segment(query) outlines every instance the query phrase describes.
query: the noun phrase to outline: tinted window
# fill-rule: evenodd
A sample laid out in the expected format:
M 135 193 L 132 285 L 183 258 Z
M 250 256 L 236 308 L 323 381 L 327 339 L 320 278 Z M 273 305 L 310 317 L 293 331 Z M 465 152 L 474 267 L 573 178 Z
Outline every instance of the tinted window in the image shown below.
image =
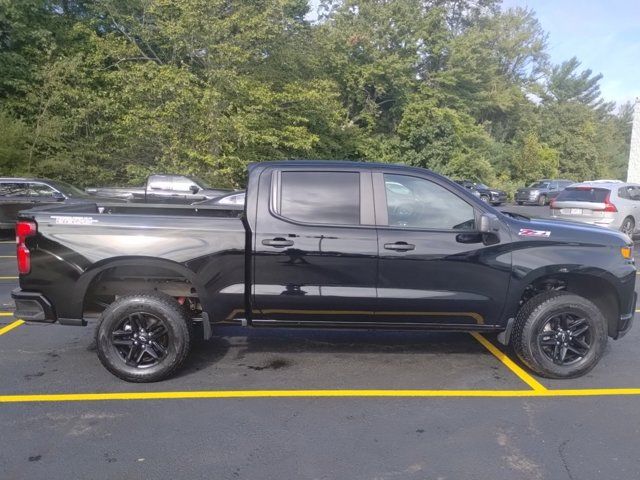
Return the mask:
M 628 191 L 630 199 L 636 201 L 640 201 L 640 187 L 634 186 L 630 186 L 629 188 L 628 186 Z
M 557 197 L 556 201 L 576 201 L 580 202 L 603 203 L 609 193 L 608 189 L 601 188 L 581 187 L 571 187 L 563 190 Z
M 631 198 L 630 193 L 630 187 L 623 187 L 618 190 L 618 196 L 621 198 L 625 199 L 629 199 Z
M 539 182 L 535 182 L 529 185 L 529 188 L 548 188 L 549 186 L 549 182 L 537 181 Z
M 0 183 L 0 196 L 5 197 L 19 197 L 28 196 L 28 183 L 10 182 L 5 183 Z
M 56 189 L 68 197 L 85 197 L 88 195 L 83 191 L 78 188 L 67 183 L 55 180 L 56 181 L 48 181 L 49 185 Z
M 475 228 L 473 207 L 456 195 L 442 187 L 430 181 L 415 177 L 400 175 L 384 174 L 385 180 L 389 225 L 394 226 L 446 230 L 456 229 L 471 230 Z
M 281 172 L 281 191 L 280 214 L 290 219 L 308 223 L 351 225 L 360 223 L 359 186 L 359 174 L 350 172 Z
M 52 198 L 55 192 L 51 187 L 43 184 L 37 184 L 31 183 L 33 184 L 29 184 L 30 195 L 34 197 L 45 198 Z
M 148 182 L 148 187 L 151 189 L 170 190 L 172 186 L 172 179 L 170 176 L 158 175 L 150 176 Z
M 192 186 L 196 186 L 197 187 L 196 183 L 192 180 L 188 178 L 184 177 L 174 177 L 172 187 L 173 191 L 189 192 Z

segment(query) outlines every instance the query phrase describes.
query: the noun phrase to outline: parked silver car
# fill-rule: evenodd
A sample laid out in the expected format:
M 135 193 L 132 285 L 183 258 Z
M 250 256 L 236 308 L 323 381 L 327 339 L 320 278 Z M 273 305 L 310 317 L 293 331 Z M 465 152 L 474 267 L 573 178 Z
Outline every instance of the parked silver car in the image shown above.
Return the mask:
M 637 230 L 640 220 L 640 185 L 618 181 L 606 180 L 577 183 L 565 188 L 550 204 L 552 218 L 557 218 L 583 222 L 621 231 L 631 237 Z

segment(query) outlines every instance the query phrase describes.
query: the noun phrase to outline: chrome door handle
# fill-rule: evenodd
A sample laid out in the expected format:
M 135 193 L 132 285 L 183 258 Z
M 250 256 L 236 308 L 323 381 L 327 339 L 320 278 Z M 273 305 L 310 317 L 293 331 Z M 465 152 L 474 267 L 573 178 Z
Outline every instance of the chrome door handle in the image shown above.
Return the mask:
M 285 247 L 294 245 L 294 242 L 281 237 L 277 237 L 277 238 L 270 239 L 266 239 L 262 240 L 262 244 L 266 246 L 269 246 L 279 248 L 283 248 Z
M 407 242 L 397 242 L 393 243 L 385 243 L 384 248 L 388 250 L 401 251 L 410 251 L 415 249 L 415 245 L 406 243 Z

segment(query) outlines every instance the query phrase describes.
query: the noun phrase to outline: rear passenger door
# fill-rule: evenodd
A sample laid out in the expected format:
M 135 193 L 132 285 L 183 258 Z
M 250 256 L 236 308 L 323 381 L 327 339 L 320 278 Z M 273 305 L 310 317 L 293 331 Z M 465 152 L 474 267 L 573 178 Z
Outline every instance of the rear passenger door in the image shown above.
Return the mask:
M 373 204 L 371 172 L 355 168 L 328 170 L 308 168 L 265 170 L 260 178 L 258 199 L 265 199 L 257 205 L 256 231 L 254 237 L 254 279 L 253 290 L 254 308 L 253 319 L 258 322 L 270 319 L 297 324 L 333 324 L 339 326 L 373 321 L 375 311 L 378 249 Z

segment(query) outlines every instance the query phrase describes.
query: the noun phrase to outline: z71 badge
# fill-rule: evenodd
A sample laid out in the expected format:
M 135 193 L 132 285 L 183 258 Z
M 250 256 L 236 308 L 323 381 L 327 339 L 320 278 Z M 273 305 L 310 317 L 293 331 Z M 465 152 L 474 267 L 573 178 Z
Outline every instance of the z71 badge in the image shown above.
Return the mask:
M 518 235 L 521 236 L 542 237 L 550 237 L 551 233 L 550 231 L 540 230 L 529 229 L 523 228 L 524 229 L 520 229 Z

